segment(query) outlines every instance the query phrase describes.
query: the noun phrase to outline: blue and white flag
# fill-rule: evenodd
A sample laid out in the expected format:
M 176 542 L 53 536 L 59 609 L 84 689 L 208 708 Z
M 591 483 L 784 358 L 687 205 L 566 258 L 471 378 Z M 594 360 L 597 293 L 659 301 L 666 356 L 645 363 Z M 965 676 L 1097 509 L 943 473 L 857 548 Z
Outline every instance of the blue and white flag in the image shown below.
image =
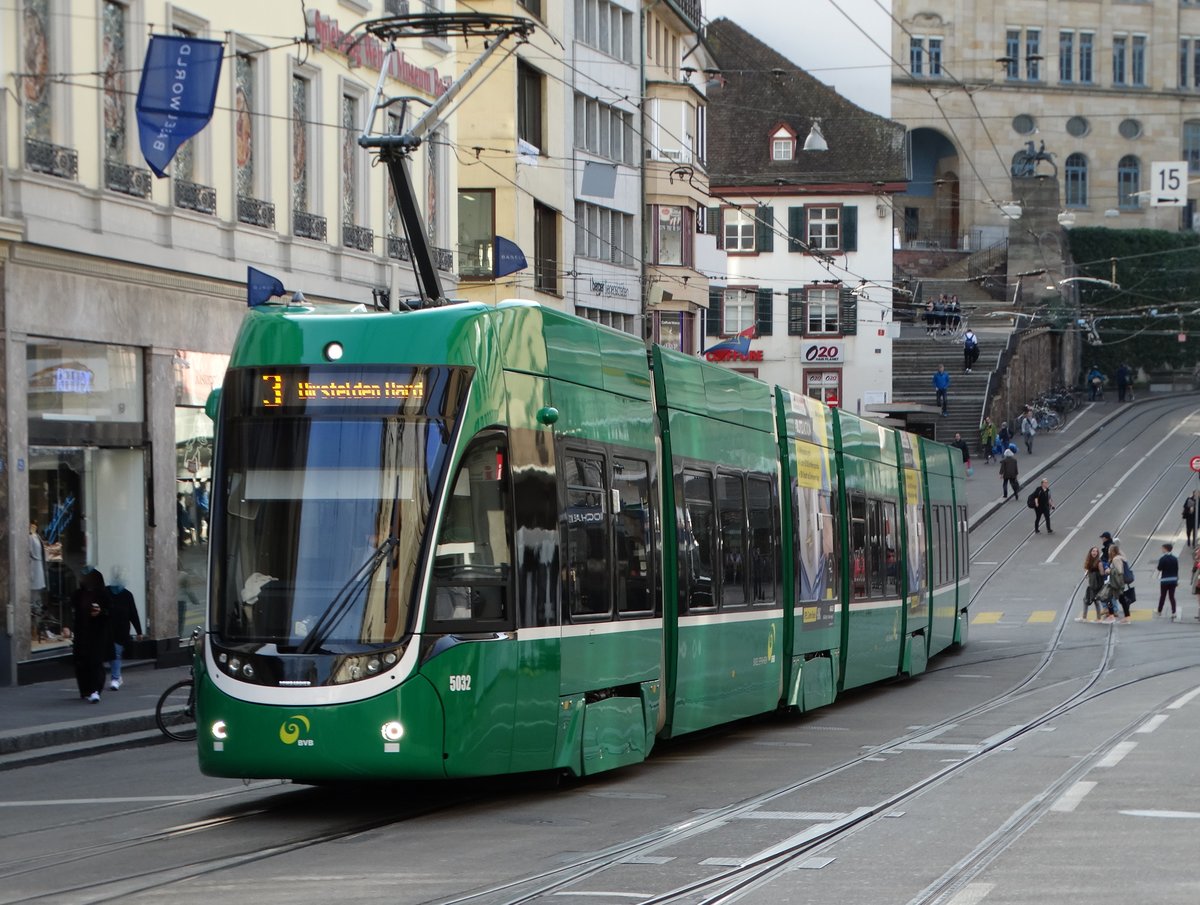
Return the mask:
M 494 276 L 498 278 L 525 269 L 528 265 L 526 258 L 517 244 L 497 234 L 494 239 Z
M 278 278 L 252 267 L 247 267 L 247 305 L 252 308 L 264 303 L 273 297 L 286 295 L 287 290 Z
M 141 149 L 146 162 L 157 176 L 162 177 L 179 147 L 207 125 L 213 112 L 223 56 L 223 42 L 180 36 L 152 35 L 145 59 L 136 105 Z

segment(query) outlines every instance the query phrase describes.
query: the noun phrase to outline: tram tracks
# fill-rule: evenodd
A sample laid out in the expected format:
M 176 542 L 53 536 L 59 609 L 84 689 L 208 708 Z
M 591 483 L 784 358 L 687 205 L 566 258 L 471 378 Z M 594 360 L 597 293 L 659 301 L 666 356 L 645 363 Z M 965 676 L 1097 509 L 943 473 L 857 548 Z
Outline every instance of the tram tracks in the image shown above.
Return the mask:
M 911 800 L 1049 721 L 1105 692 L 1092 692 L 1112 660 L 1116 632 L 1107 632 L 1100 661 L 1082 689 L 1075 680 L 1062 680 L 1032 688 L 1061 647 L 1066 618 L 1059 624 L 1040 661 L 1021 681 L 994 697 L 798 780 L 730 805 L 652 831 L 555 868 L 446 899 L 440 903 L 526 903 L 573 888 L 612 869 L 707 832 L 791 794 L 810 788 L 930 733 L 1070 682 L 1075 693 L 963 759 L 937 770 L 869 806 L 858 808 L 844 818 L 793 836 L 739 866 L 648 897 L 642 903 L 686 901 L 728 902 L 776 877 L 779 873 L 879 820 L 904 801 Z M 103 902 L 160 889 L 182 882 L 214 875 L 256 862 L 331 843 L 444 810 L 463 807 L 470 795 L 428 806 L 354 821 L 228 854 L 186 859 L 105 881 L 65 885 L 25 901 Z M 143 847 L 149 852 L 156 846 L 182 836 L 211 831 L 239 822 L 277 817 L 284 806 L 273 805 L 219 818 L 178 826 L 117 841 L 59 851 L 43 860 L 42 867 L 99 859 L 120 850 Z M 976 863 L 981 871 L 993 856 L 981 846 L 937 889 L 931 887 L 922 903 L 937 901 Z M 988 838 L 997 846 L 1026 826 L 1017 815 Z M 0 880 L 19 877 L 24 871 L 13 861 L 0 862 Z M 172 803 L 139 810 L 149 811 L 176 805 Z M 1155 485 L 1166 478 L 1165 471 L 1156 478 Z M 1087 478 L 1069 492 L 1078 492 Z M 178 804 L 196 804 L 193 797 Z

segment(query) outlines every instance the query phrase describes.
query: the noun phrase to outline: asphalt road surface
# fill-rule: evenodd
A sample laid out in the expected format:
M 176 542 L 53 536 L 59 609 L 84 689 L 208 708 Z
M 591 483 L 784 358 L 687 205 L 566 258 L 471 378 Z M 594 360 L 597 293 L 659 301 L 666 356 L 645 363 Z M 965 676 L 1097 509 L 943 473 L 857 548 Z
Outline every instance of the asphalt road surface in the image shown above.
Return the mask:
M 968 646 L 936 659 L 921 677 L 851 694 L 808 716 L 773 715 L 657 747 L 649 763 L 580 782 L 554 783 L 549 777 L 350 788 L 216 780 L 200 776 L 187 744 L 159 745 L 10 770 L 0 775 L 0 902 L 275 903 L 630 903 L 703 902 L 998 905 L 1039 902 L 1200 902 L 1200 877 L 1193 864 L 1200 835 L 1200 797 L 1193 768 L 1200 745 L 1200 620 L 1184 574 L 1180 621 L 1152 617 L 1158 585 L 1154 567 L 1164 540 L 1182 547 L 1181 499 L 1198 485 L 1187 461 L 1200 450 L 1200 401 L 1187 399 L 1144 404 L 1051 470 L 1055 534 L 1033 534 L 1033 514 L 1022 502 L 1000 510 L 972 531 L 973 618 Z M 1120 537 L 1137 570 L 1138 602 L 1127 625 L 1081 623 L 1082 559 L 1105 528 Z

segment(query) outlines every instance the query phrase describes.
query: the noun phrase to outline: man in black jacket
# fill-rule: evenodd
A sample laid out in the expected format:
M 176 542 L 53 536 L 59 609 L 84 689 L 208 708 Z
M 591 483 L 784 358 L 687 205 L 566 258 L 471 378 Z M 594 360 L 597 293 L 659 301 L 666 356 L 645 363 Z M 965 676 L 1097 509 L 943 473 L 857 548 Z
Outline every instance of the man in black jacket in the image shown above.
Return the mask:
M 1035 533 L 1040 533 L 1040 523 L 1044 517 L 1048 534 L 1052 534 L 1050 515 L 1054 508 L 1049 487 L 1048 479 L 1043 479 L 1040 485 L 1033 493 L 1035 516 Z

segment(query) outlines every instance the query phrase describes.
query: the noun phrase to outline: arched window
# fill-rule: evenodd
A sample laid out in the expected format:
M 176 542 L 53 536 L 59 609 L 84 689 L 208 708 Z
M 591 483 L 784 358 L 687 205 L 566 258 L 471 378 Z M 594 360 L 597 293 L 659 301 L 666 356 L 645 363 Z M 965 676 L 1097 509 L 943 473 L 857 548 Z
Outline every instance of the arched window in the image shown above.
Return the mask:
M 1083 207 L 1088 205 L 1088 166 L 1086 157 L 1079 153 L 1073 153 L 1067 157 L 1064 170 L 1065 188 L 1065 205 L 1069 207 Z
M 1118 200 L 1118 207 L 1122 209 L 1135 209 L 1139 207 L 1140 174 L 1140 161 L 1136 156 L 1126 155 L 1119 160 L 1117 174 Z
M 1188 120 L 1183 125 L 1183 155 L 1188 164 L 1189 173 L 1195 173 L 1200 172 L 1200 120 Z

